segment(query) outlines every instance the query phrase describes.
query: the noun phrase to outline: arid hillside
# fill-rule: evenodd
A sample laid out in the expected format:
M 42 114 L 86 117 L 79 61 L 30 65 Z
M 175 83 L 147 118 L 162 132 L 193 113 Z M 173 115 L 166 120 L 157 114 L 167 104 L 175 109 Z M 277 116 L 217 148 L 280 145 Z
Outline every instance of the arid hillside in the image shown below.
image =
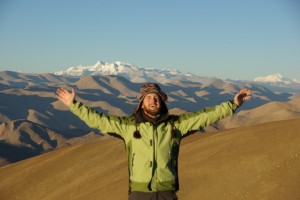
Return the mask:
M 77 92 L 76 99 L 102 113 L 121 116 L 131 115 L 138 102 L 139 89 L 142 83 L 133 82 L 123 77 L 114 75 L 100 76 L 65 77 L 52 74 L 34 74 L 5 71 L 0 73 L 0 167 L 67 146 L 87 143 L 99 140 L 102 136 L 100 130 L 92 130 L 74 115 L 56 98 L 55 93 L 58 87 L 75 88 Z M 252 99 L 237 110 L 234 116 L 225 119 L 202 130 L 204 132 L 213 132 L 221 130 L 275 121 L 300 118 L 300 95 L 292 93 L 280 93 L 274 92 L 260 85 L 247 83 L 243 85 L 225 81 L 216 78 L 210 79 L 203 77 L 200 82 L 172 80 L 159 86 L 167 93 L 168 97 L 167 105 L 171 114 L 177 114 L 194 111 L 219 104 L 232 98 L 239 91 L 246 88 L 251 89 L 254 94 Z
M 216 133 L 202 134 L 197 133 L 182 140 L 181 145 L 179 163 L 180 191 L 178 193 L 179 200 L 300 200 L 300 194 L 300 119 L 293 119 L 243 127 L 221 131 Z M 28 200 L 52 200 L 56 199 L 73 200 L 81 199 L 98 200 L 104 199 L 117 200 L 126 200 L 128 188 L 127 162 L 123 142 L 117 139 L 104 136 L 101 140 L 69 147 L 64 147 L 48 153 L 8 165 L 0 168 L 0 199 L 11 200 L 17 199 Z

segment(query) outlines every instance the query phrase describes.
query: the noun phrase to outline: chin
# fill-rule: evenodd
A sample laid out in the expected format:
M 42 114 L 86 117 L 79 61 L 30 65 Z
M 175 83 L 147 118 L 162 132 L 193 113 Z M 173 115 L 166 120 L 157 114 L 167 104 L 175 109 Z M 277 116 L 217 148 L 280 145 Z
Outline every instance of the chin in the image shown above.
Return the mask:
M 146 112 L 151 115 L 155 116 L 159 114 L 160 113 L 159 110 L 156 109 L 154 110 L 149 109 L 149 111 L 147 108 Z

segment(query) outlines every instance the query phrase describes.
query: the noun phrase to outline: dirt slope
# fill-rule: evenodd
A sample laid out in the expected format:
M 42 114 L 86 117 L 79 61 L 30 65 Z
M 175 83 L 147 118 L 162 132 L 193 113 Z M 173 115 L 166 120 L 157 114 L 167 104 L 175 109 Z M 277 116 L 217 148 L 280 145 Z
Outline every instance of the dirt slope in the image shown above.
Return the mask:
M 178 194 L 180 200 L 239 200 L 243 199 L 256 200 L 300 200 L 300 132 L 299 127 L 300 119 L 293 120 L 274 122 L 247 127 L 238 128 L 216 133 L 204 138 L 202 134 L 195 134 L 182 140 L 179 161 L 180 190 Z M 103 140 L 91 143 L 58 149 L 58 150 L 9 165 L 0 168 L 0 199 L 9 200 L 13 199 L 32 200 L 62 199 L 66 200 L 87 199 L 103 199 L 118 200 L 127 199 L 128 178 L 126 157 L 123 142 L 113 138 Z

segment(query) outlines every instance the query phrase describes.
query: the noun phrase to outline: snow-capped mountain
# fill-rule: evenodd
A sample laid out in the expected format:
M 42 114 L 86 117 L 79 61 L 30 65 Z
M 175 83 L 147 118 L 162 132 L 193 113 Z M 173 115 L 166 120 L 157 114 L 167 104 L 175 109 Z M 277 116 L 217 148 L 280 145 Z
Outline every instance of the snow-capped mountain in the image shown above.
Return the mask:
M 280 83 L 287 84 L 300 83 L 300 81 L 296 80 L 297 79 L 292 79 L 285 77 L 279 73 L 276 73 L 274 74 L 262 77 L 258 77 L 254 79 L 255 82 L 268 83 Z
M 71 67 L 64 71 L 52 72 L 56 75 L 61 75 L 69 77 L 80 77 L 86 75 L 116 75 L 121 76 L 126 78 L 132 82 L 138 83 L 145 82 L 153 82 L 166 83 L 176 81 L 186 81 L 199 82 L 205 85 L 210 84 L 220 79 L 213 77 L 203 77 L 197 76 L 191 73 L 183 73 L 177 70 L 148 68 L 140 67 L 134 65 L 129 63 L 118 61 L 112 63 L 108 63 L 100 61 L 97 61 L 95 65 L 90 66 L 86 66 L 80 65 L 75 67 Z M 225 81 L 234 82 L 240 84 L 245 84 L 249 83 L 262 85 L 276 92 L 287 92 L 300 93 L 300 81 L 295 79 L 288 78 L 283 76 L 279 73 L 275 73 L 267 76 L 259 77 L 255 78 L 253 81 L 249 80 L 227 80 Z
M 64 71 L 58 71 L 53 73 L 56 75 L 72 76 L 79 77 L 85 75 L 117 75 L 122 76 L 133 82 L 148 82 L 153 81 L 163 83 L 165 83 L 176 80 L 181 81 L 191 81 L 205 83 L 210 82 L 216 80 L 216 78 L 205 77 L 201 77 L 194 75 L 190 73 L 182 73 L 177 70 L 163 69 L 145 68 L 136 66 L 129 63 L 123 62 L 118 61 L 113 63 L 109 63 L 98 61 L 95 65 L 89 66 L 84 66 L 80 65 L 76 67 L 71 67 Z
M 295 79 L 285 77 L 279 73 L 274 73 L 276 74 L 273 74 L 265 76 L 255 78 L 253 81 L 245 80 L 229 80 L 227 81 L 234 82 L 240 84 L 245 84 L 249 83 L 254 84 L 258 84 L 264 86 L 269 89 L 275 92 L 283 92 L 300 93 L 300 81 Z

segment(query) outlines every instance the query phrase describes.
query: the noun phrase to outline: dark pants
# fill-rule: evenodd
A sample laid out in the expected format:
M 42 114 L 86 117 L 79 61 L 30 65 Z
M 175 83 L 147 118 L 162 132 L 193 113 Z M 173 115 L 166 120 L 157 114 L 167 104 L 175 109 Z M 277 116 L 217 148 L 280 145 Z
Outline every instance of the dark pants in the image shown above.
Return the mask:
M 176 193 L 173 191 L 164 191 L 162 192 L 131 192 L 128 199 L 131 200 L 178 200 Z

